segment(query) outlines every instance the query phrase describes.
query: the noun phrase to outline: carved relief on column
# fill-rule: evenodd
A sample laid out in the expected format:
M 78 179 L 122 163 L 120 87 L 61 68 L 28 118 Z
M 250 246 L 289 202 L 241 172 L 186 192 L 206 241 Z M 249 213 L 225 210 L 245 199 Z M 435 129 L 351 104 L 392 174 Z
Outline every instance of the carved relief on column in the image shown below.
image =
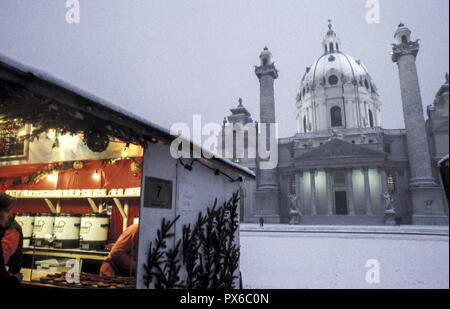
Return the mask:
M 353 170 L 350 168 L 346 170 L 347 176 L 347 185 L 348 199 L 349 211 L 349 215 L 355 215 L 354 197 L 353 184 L 353 180 L 352 176 Z
M 317 206 L 316 204 L 317 200 L 316 195 L 315 178 L 316 170 L 310 170 L 310 174 L 311 190 L 311 215 L 317 215 Z
M 369 178 L 368 169 L 369 168 L 365 167 L 363 169 L 365 188 L 365 201 L 366 211 L 366 215 L 373 215 L 372 209 L 371 198 L 370 185 Z

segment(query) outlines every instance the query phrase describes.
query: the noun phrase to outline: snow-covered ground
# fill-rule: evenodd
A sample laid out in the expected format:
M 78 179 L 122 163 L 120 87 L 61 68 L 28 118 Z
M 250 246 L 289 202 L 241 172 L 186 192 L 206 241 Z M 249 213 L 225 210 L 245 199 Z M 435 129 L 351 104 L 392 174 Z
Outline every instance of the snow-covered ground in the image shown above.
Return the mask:
M 337 227 L 266 225 L 262 229 L 253 224 L 241 224 L 241 266 L 244 288 L 261 289 L 352 289 L 379 288 L 383 289 L 428 288 L 449 288 L 449 246 L 448 227 Z M 371 281 L 376 281 L 379 274 L 379 283 L 367 283 L 366 276 Z

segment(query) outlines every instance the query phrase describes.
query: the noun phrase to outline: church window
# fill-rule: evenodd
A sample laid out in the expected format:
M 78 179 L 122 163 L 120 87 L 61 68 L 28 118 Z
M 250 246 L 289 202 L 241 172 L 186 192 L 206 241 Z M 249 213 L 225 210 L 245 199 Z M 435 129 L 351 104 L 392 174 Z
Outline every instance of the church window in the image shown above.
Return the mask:
M 331 85 L 335 85 L 339 82 L 339 78 L 335 75 L 331 75 L 328 80 L 329 84 Z
M 374 119 L 373 114 L 371 110 L 369 110 L 369 123 L 371 128 L 375 127 L 374 126 Z
M 331 123 L 332 127 L 338 127 L 342 126 L 342 119 L 341 108 L 337 106 L 336 106 L 331 109 Z
M 330 52 L 334 52 L 334 47 L 332 42 L 329 43 Z
M 307 131 L 307 127 L 306 116 L 304 116 L 303 119 L 303 125 L 304 133 L 308 132 Z
M 394 193 L 396 190 L 396 186 L 394 176 L 391 174 L 389 174 L 387 178 L 387 183 L 389 190 L 393 191 Z
M 267 58 L 263 58 L 263 62 L 262 60 L 263 66 L 266 66 L 268 63 L 268 59 Z
M 401 39 L 402 39 L 402 43 L 405 44 L 409 43 L 408 42 L 407 36 L 405 35 L 403 35 Z
M 365 79 L 364 84 L 367 90 L 369 90 L 369 84 L 367 80 L 368 79 Z
M 303 88 L 303 96 L 305 96 L 305 88 Z
M 336 50 L 339 51 L 339 46 L 337 42 L 336 45 Z

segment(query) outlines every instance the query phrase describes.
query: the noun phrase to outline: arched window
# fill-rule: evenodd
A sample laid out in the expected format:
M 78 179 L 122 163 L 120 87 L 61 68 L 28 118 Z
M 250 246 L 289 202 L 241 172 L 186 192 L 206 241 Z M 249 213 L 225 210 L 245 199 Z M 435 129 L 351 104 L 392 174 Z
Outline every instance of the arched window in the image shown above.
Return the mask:
M 341 127 L 342 125 L 342 117 L 341 108 L 337 106 L 336 106 L 332 108 L 331 109 L 331 126 L 334 127 Z
M 339 46 L 337 42 L 336 45 L 336 50 L 339 51 Z
M 407 44 L 408 42 L 407 36 L 405 35 L 403 35 L 401 39 L 403 44 Z
M 306 134 L 307 130 L 306 115 L 305 117 L 304 115 L 303 120 L 303 125 L 304 131 Z
M 367 90 L 369 90 L 369 84 L 366 78 L 364 81 L 364 84 Z
M 334 47 L 332 42 L 330 42 L 329 45 L 330 52 L 334 52 Z
M 371 128 L 375 127 L 374 126 L 374 119 L 373 114 L 371 110 L 369 110 L 369 123 Z

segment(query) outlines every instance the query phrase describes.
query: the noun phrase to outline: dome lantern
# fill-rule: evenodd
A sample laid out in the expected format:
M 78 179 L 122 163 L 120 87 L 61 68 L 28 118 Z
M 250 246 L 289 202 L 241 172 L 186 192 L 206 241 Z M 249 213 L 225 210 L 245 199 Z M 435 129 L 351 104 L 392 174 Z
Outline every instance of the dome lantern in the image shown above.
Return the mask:
M 273 64 L 272 63 L 272 54 L 268 49 L 266 46 L 260 55 L 261 65 L 261 66 L 265 66 Z
M 400 23 L 397 30 L 396 31 L 394 36 L 395 40 L 396 38 L 397 44 L 407 44 L 411 39 L 411 33 L 410 29 L 406 27 L 403 23 Z
M 332 28 L 331 20 L 329 18 L 328 23 L 329 21 L 328 27 L 329 29 L 323 41 L 324 52 L 327 54 L 328 53 L 332 53 L 339 52 L 340 50 L 340 46 L 341 42 L 339 38 Z

